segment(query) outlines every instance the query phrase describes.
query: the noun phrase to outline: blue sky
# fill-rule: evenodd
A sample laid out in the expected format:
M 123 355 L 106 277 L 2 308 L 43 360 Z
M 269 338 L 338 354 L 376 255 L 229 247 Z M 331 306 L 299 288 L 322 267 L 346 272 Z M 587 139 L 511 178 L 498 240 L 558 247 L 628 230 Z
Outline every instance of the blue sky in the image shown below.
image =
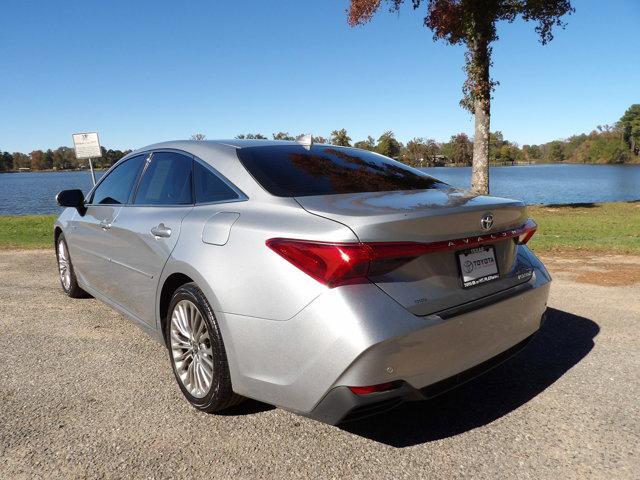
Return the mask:
M 240 133 L 307 132 L 327 136 L 332 129 L 346 128 L 354 141 L 392 129 L 402 142 L 416 136 L 445 140 L 457 132 L 473 133 L 472 117 L 458 106 L 463 80 L 463 48 L 433 42 L 431 32 L 422 26 L 422 15 L 407 7 L 398 15 L 381 12 L 371 24 L 352 30 L 345 21 L 346 0 L 260 0 L 226 1 L 100 0 L 66 1 L 3 0 L 0 10 L 0 150 L 28 151 L 70 144 L 73 131 L 99 131 L 102 144 L 112 148 L 134 148 L 158 141 L 188 137 L 202 131 L 209 138 L 228 138 Z M 574 0 L 576 13 L 568 18 L 568 29 L 557 31 L 555 41 L 544 47 L 539 44 L 531 23 L 499 24 L 500 40 L 495 44 L 493 76 L 500 82 L 493 101 L 492 130 L 502 130 L 506 138 L 522 144 L 539 143 L 594 129 L 599 124 L 614 123 L 631 103 L 640 103 L 640 63 L 637 55 L 640 8 L 639 0 Z

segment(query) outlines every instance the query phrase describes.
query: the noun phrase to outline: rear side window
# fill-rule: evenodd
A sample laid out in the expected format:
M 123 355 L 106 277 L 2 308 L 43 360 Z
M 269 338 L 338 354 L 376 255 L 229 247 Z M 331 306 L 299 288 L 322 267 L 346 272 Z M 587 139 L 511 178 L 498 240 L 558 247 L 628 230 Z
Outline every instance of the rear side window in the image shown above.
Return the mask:
M 282 197 L 286 197 L 405 190 L 417 190 L 439 188 L 450 188 L 448 185 L 422 172 L 380 155 L 370 152 L 355 149 L 323 146 L 313 146 L 310 150 L 298 145 L 246 147 L 238 150 L 238 155 L 242 163 L 255 179 L 271 194 Z
M 133 187 L 137 179 L 140 169 L 147 155 L 140 155 L 129 159 L 125 161 L 112 170 L 98 186 L 94 192 L 91 203 L 95 205 L 99 204 L 108 205 L 127 204 Z
M 238 198 L 237 193 L 210 169 L 196 161 L 194 164 L 194 172 L 196 203 L 212 203 L 233 200 Z
M 143 174 L 134 202 L 135 205 L 188 205 L 193 203 L 191 182 L 192 174 L 192 158 L 172 152 L 159 152 L 153 154 L 151 161 Z

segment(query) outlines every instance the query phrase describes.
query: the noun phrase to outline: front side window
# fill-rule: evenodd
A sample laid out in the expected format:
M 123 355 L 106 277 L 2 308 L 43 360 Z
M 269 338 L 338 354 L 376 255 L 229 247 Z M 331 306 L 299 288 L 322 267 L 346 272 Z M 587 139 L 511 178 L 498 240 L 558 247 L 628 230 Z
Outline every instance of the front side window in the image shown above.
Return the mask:
M 228 201 L 233 200 L 238 198 L 237 193 L 210 169 L 196 161 L 194 165 L 196 203 L 210 203 Z
M 302 146 L 294 145 L 247 147 L 238 150 L 238 155 L 242 163 L 252 176 L 272 195 L 286 197 L 372 192 L 451 188 L 446 184 L 422 172 L 383 156 L 370 152 L 356 149 L 317 145 L 308 150 Z
M 129 159 L 120 164 L 105 177 L 96 188 L 92 197 L 91 203 L 95 205 L 110 205 L 127 204 L 133 187 L 135 183 L 142 165 L 146 156 L 140 155 Z
M 186 205 L 193 204 L 191 183 L 193 158 L 173 152 L 158 152 L 153 154 L 151 161 L 143 175 L 134 201 L 134 205 Z

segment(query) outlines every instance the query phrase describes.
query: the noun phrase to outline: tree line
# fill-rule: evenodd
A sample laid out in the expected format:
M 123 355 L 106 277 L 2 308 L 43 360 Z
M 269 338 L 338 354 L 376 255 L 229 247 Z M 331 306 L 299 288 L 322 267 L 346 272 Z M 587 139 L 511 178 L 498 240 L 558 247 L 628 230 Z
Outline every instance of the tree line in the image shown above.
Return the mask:
M 521 163 L 596 163 L 607 164 L 640 162 L 640 104 L 633 104 L 615 125 L 599 126 L 589 134 L 575 135 L 563 140 L 557 140 L 538 145 L 520 145 L 505 139 L 502 132 L 497 131 L 489 133 L 489 163 L 496 165 L 509 165 Z M 397 140 L 392 131 L 387 131 L 377 138 L 370 136 L 363 140 L 353 142 L 346 129 L 333 130 L 328 137 L 313 136 L 314 143 L 327 143 L 340 146 L 350 146 L 376 152 L 413 166 L 422 167 L 446 165 L 471 166 L 473 157 L 474 140 L 464 133 L 453 135 L 447 142 L 439 142 L 431 138 L 422 137 L 414 138 L 405 144 Z M 287 132 L 272 133 L 273 140 L 294 140 L 300 136 L 292 136 Z M 268 139 L 263 134 L 249 134 L 237 135 L 237 139 Z
M 17 152 L 12 153 L 0 151 L 0 172 L 20 171 L 20 169 L 27 169 L 35 171 L 60 170 L 74 170 L 88 168 L 88 161 L 76 159 L 75 152 L 73 148 L 62 146 L 56 149 L 38 150 L 33 151 L 28 154 Z M 131 150 L 117 150 L 102 148 L 102 158 L 91 160 L 95 168 L 108 168 L 125 155 L 131 152 Z
M 520 145 L 505 139 L 501 131 L 491 132 L 489 136 L 489 160 L 491 164 L 506 165 L 521 163 L 600 163 L 604 164 L 627 163 L 640 163 L 640 104 L 633 104 L 615 125 L 599 126 L 589 134 L 575 135 L 563 140 L 558 140 L 538 145 Z M 448 165 L 471 166 L 473 155 L 473 140 L 464 133 L 453 135 L 447 142 L 439 142 L 430 138 L 415 138 L 404 144 L 396 139 L 393 131 L 387 131 L 377 138 L 369 136 L 365 139 L 353 142 L 346 129 L 333 130 L 328 137 L 313 136 L 313 142 L 341 146 L 351 146 L 379 153 L 417 167 Z M 17 152 L 12 153 L 0 151 L 0 172 L 17 171 L 22 168 L 33 170 L 63 170 L 88 168 L 88 161 L 76 159 L 74 149 L 62 146 L 54 150 L 36 150 L 28 154 Z M 102 158 L 94 160 L 94 168 L 108 168 L 131 151 L 102 148 Z M 271 135 L 273 140 L 294 140 L 300 136 L 292 136 L 287 132 L 278 132 Z M 263 135 L 258 133 L 238 134 L 237 139 L 268 139 Z M 199 133 L 192 136 L 192 140 L 206 140 L 206 135 Z

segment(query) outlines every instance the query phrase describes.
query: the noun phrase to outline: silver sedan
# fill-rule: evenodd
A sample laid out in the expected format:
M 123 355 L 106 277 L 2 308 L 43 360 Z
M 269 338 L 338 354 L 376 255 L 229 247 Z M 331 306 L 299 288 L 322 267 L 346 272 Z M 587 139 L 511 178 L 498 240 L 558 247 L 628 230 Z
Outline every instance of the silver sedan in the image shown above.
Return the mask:
M 249 397 L 333 424 L 375 414 L 405 401 L 427 399 L 474 377 L 516 353 L 542 325 L 551 279 L 543 265 L 525 245 L 537 229 L 521 201 L 468 194 L 406 165 L 365 150 L 307 143 L 232 140 L 228 141 L 177 141 L 153 145 L 133 152 L 114 165 L 86 196 L 78 190 L 61 191 L 56 199 L 65 209 L 55 223 L 54 237 L 62 287 L 69 297 L 92 296 L 120 311 L 166 345 L 177 383 L 188 402 L 206 412 L 222 411 Z

